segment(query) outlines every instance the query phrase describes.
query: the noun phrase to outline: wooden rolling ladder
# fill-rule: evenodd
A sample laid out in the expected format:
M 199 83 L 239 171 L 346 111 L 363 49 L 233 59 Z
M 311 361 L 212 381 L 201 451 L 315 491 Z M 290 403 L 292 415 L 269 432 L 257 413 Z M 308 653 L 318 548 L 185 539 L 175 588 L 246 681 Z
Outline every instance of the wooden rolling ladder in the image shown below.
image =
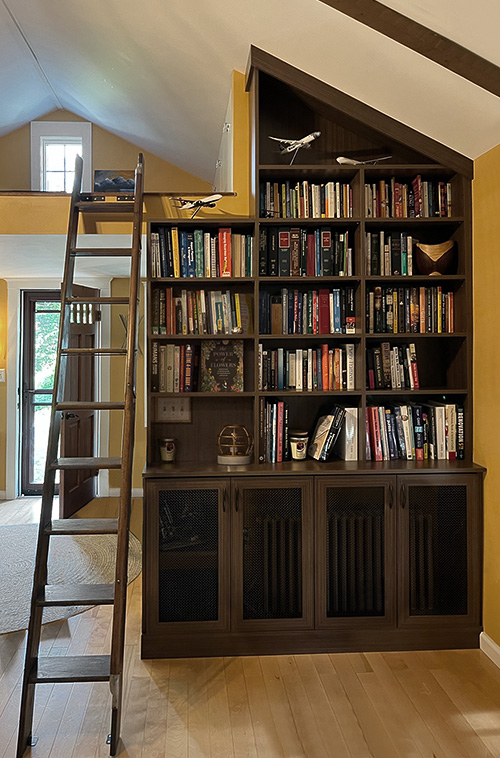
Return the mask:
M 140 153 L 135 176 L 135 199 L 117 202 L 85 200 L 81 193 L 83 162 L 78 156 L 75 168 L 75 178 L 70 210 L 63 282 L 61 292 L 61 315 L 46 463 L 36 555 L 22 690 L 17 751 L 17 758 L 21 758 L 28 747 L 33 744 L 32 729 L 35 688 L 36 683 L 86 682 L 109 681 L 112 698 L 111 733 L 108 739 L 111 756 L 117 753 L 120 735 L 128 557 L 128 540 L 130 515 L 136 393 L 135 389 L 138 330 L 138 309 L 143 203 L 143 184 L 144 162 Z M 49 606 L 113 605 L 111 655 L 69 657 L 65 656 L 38 657 L 43 608 Z M 47 585 L 49 541 L 60 535 L 78 535 L 117 534 L 116 570 L 114 584 Z M 52 520 L 56 470 L 93 470 L 97 469 L 120 469 L 121 479 L 118 518 L 76 519 Z M 91 410 L 120 410 L 123 414 L 122 449 L 120 458 L 57 458 L 62 416 L 66 411 Z M 74 402 L 64 398 L 67 362 L 73 354 L 82 352 L 97 355 L 125 356 L 124 402 Z M 99 305 L 128 304 L 128 327 L 126 348 L 69 348 L 71 308 L 80 303 Z M 76 257 L 131 257 L 129 298 L 105 297 L 73 297 L 72 292 Z M 80 214 L 133 214 L 132 248 L 77 248 L 77 236 Z

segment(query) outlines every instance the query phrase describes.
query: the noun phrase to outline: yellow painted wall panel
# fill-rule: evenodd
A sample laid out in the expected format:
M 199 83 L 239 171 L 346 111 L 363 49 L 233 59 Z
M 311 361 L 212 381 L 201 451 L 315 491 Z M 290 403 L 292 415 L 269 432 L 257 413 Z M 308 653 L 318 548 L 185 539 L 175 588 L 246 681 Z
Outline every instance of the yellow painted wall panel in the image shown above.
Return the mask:
M 498 545 L 500 530 L 500 509 L 499 505 L 500 479 L 499 437 L 500 421 L 500 405 L 499 396 L 500 366 L 498 305 L 500 288 L 500 191 L 500 145 L 475 161 L 475 177 L 473 185 L 474 231 L 474 460 L 487 468 L 484 493 L 484 515 L 485 519 L 483 620 L 485 632 L 500 645 L 500 552 Z

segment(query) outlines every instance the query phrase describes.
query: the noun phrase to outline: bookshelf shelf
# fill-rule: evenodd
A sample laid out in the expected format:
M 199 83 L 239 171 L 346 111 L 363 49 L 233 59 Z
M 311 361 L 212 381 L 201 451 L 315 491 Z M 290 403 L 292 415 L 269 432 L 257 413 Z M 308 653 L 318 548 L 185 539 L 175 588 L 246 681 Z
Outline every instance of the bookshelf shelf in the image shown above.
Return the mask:
M 480 630 L 482 469 L 473 463 L 471 163 L 466 158 L 388 118 L 331 92 L 303 73 L 258 51 L 249 81 L 252 103 L 254 213 L 248 218 L 154 219 L 148 225 L 148 448 L 145 472 L 145 536 L 143 657 L 476 647 Z M 152 352 L 169 344 L 199 350 L 211 340 L 242 344 L 243 392 L 152 391 Z M 244 238 L 246 256 L 239 263 L 246 276 L 221 277 L 212 257 L 211 276 L 152 276 L 152 233 L 169 234 L 173 228 L 185 234 L 201 230 L 209 240 L 225 229 Z M 230 307 L 235 294 L 245 297 L 251 325 L 243 334 L 156 334 L 151 326 L 160 327 L 153 300 L 163 289 L 172 298 L 226 295 Z M 402 247 L 377 270 L 402 271 L 406 244 L 455 242 L 456 260 L 447 275 L 425 276 L 414 266 L 410 275 L 372 275 L 367 264 L 370 238 L 400 238 Z M 326 460 L 292 459 L 290 439 L 294 432 L 307 433 L 311 442 L 318 419 L 339 407 L 344 418 L 333 455 Z M 217 435 L 226 425 L 243 426 L 253 438 L 250 464 L 229 466 L 217 464 Z M 195 566 L 203 547 L 175 562 L 175 550 L 167 551 L 160 534 L 162 518 L 196 542 L 202 534 L 210 545 L 210 560 Z M 300 150 L 291 166 L 289 156 L 278 157 L 269 135 L 298 135 L 321 131 L 310 150 Z M 370 361 L 387 342 L 395 371 L 375 387 L 369 384 Z M 157 417 L 161 401 L 190 400 L 190 422 L 166 422 Z M 383 187 L 392 217 L 373 216 L 366 203 L 367 183 L 376 194 Z M 159 439 L 173 436 L 178 451 L 174 463 L 161 463 Z M 339 165 L 335 155 L 364 160 L 390 153 L 391 161 L 373 165 Z M 447 586 L 440 567 L 452 563 L 463 572 L 455 587 Z M 370 329 L 370 297 L 381 311 L 384 331 Z M 368 612 L 363 587 L 378 586 L 377 609 Z M 391 302 L 398 305 L 398 332 L 389 329 Z M 349 602 L 342 607 L 336 592 L 348 586 Z M 443 538 L 453 523 L 461 524 L 448 545 Z M 419 589 L 422 576 L 430 589 L 427 595 Z M 416 210 L 425 184 L 422 213 Z M 374 548 L 379 562 L 368 565 Z M 286 238 L 297 233 L 294 249 Z M 421 545 L 434 545 L 425 555 Z M 277 202 L 280 215 L 268 204 Z M 351 529 L 358 537 L 349 543 Z

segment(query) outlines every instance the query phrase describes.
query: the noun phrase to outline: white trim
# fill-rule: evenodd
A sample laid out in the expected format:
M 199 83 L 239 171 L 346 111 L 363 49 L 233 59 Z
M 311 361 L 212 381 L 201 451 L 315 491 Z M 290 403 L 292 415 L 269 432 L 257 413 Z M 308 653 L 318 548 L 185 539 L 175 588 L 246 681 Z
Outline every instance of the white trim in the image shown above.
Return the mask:
M 61 278 L 33 279 L 12 278 L 7 280 L 8 314 L 8 327 L 6 389 L 7 402 L 6 423 L 6 438 L 8 442 L 6 446 L 6 499 L 13 499 L 19 496 L 19 457 L 20 429 L 19 421 L 20 411 L 19 399 L 20 381 L 19 345 L 21 308 L 20 293 L 25 290 L 61 289 Z M 109 437 L 109 413 L 103 413 L 99 423 L 100 449 L 104 452 L 100 453 L 106 457 Z M 100 289 L 104 294 L 110 291 L 110 278 L 85 277 L 85 284 Z M 109 308 L 103 310 L 103 322 L 101 322 L 101 331 L 109 338 Z M 109 367 L 101 372 L 101 379 L 109 398 Z M 101 485 L 105 492 L 107 484 L 99 478 L 99 494 Z
M 6 500 L 7 498 L 6 491 L 0 491 L 0 500 Z
M 48 137 L 65 137 L 78 138 L 82 140 L 83 176 L 82 189 L 86 192 L 91 192 L 93 188 L 92 173 L 92 123 L 83 121 L 68 122 L 52 121 L 31 121 L 30 126 L 31 164 L 31 190 L 41 191 L 41 145 L 42 139 Z
M 143 498 L 143 488 L 133 488 L 131 491 L 131 498 Z M 120 497 L 120 488 L 109 488 L 109 497 Z
M 500 646 L 491 639 L 485 632 L 481 632 L 480 637 L 480 647 L 481 651 L 485 653 L 496 666 L 500 668 Z

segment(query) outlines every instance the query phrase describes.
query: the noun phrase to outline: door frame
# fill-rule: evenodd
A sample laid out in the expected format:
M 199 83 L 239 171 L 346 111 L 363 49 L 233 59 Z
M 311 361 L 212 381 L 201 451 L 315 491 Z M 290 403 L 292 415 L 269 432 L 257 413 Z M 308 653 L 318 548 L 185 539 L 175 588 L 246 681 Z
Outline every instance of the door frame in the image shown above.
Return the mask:
M 14 499 L 20 495 L 20 407 L 21 373 L 20 357 L 21 343 L 19 337 L 21 324 L 22 302 L 22 291 L 27 290 L 55 290 L 61 287 L 61 278 L 34 279 L 20 278 L 11 278 L 7 280 L 8 314 L 8 328 L 6 386 L 7 403 L 6 420 L 6 438 L 9 442 L 6 446 L 6 491 L 0 493 L 0 499 Z M 101 413 L 99 420 L 98 455 L 106 455 L 109 447 L 109 413 Z M 110 378 L 108 366 L 105 361 L 96 376 L 99 399 L 104 400 L 109 399 L 110 391 Z M 111 295 L 111 285 L 112 277 L 80 277 L 79 282 L 100 289 L 102 297 Z M 100 331 L 101 344 L 109 344 L 111 325 L 108 308 L 104 308 Z M 107 496 L 109 492 L 109 479 L 107 471 L 100 471 L 98 481 L 98 496 Z

